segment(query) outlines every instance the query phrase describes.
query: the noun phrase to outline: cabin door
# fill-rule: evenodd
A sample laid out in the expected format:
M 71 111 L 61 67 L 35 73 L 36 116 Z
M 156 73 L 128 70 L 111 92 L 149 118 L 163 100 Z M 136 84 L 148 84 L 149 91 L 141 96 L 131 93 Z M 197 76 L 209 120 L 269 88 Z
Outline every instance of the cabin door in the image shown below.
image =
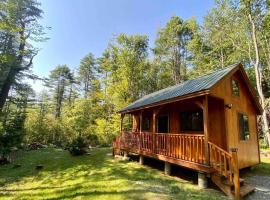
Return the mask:
M 158 133 L 168 133 L 169 131 L 169 119 L 168 115 L 162 115 L 164 116 L 159 116 L 158 119 L 158 127 L 157 125 L 158 129 Z

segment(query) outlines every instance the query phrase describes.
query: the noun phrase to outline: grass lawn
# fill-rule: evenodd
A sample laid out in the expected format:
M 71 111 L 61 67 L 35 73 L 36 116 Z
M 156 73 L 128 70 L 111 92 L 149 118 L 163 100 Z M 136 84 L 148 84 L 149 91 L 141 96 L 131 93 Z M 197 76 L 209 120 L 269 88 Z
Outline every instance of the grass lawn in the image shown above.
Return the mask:
M 154 199 L 156 200 L 169 199 L 226 199 L 220 192 L 211 189 L 203 190 L 199 190 L 196 185 L 192 184 L 181 179 L 163 175 L 161 171 L 144 166 L 140 166 L 137 162 L 121 161 L 107 155 L 111 151 L 107 148 L 91 150 L 91 155 L 87 155 L 78 157 L 71 157 L 67 151 L 56 149 L 48 149 L 26 152 L 15 162 L 23 165 L 18 168 L 13 168 L 13 165 L 0 166 L 0 199 L 93 199 L 106 200 L 121 199 L 125 200 L 130 199 Z M 39 164 L 44 165 L 44 170 L 38 171 L 34 168 Z
M 254 174 L 263 175 L 270 176 L 270 158 L 268 157 L 269 158 L 262 157 L 261 159 L 261 163 L 259 165 L 255 166 L 251 169 L 251 173 Z

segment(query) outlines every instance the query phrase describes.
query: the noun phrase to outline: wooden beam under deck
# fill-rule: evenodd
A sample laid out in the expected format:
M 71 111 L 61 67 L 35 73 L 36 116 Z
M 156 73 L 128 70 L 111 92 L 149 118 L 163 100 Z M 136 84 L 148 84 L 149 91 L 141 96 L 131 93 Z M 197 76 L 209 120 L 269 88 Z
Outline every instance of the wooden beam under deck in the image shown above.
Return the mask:
M 155 154 L 147 152 L 148 151 L 139 151 L 135 152 L 131 150 L 127 149 L 124 149 L 124 150 L 138 155 L 142 155 L 147 157 L 152 158 L 166 162 L 168 162 L 172 164 L 178 165 L 186 168 L 198 171 L 208 173 L 212 173 L 215 171 L 210 166 L 193 162 L 188 161 L 180 159 L 176 159 L 168 156 L 160 155 Z

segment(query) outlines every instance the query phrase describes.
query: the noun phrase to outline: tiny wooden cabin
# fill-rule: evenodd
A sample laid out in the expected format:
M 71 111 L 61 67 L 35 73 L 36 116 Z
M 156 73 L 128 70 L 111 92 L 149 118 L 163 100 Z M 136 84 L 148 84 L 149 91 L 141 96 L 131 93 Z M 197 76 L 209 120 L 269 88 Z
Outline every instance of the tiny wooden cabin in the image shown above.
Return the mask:
M 198 182 L 204 185 L 208 176 L 224 192 L 228 195 L 238 199 L 243 196 L 254 190 L 254 188 L 244 183 L 239 177 L 239 169 L 254 166 L 260 162 L 257 123 L 257 116 L 261 114 L 261 107 L 254 93 L 248 78 L 242 65 L 240 64 L 235 64 L 199 78 L 182 83 L 153 93 L 145 96 L 119 111 L 122 121 L 125 116 L 132 115 L 132 130 L 123 132 L 121 124 L 121 134 L 114 140 L 113 149 L 114 154 L 123 154 L 134 153 L 140 155 L 140 163 L 143 163 L 143 157 L 151 157 L 165 162 L 165 172 L 170 174 L 170 164 L 174 164 L 198 171 Z

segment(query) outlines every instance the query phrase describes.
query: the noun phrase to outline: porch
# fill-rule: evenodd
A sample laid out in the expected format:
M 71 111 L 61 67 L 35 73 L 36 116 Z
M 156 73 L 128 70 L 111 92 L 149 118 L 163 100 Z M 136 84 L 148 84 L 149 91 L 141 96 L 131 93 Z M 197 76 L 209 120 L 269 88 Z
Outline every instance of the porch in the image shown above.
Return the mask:
M 173 164 L 179 165 L 184 167 L 202 172 L 209 173 L 218 172 L 222 175 L 226 177 L 231 181 L 233 181 L 232 173 L 233 174 L 235 165 L 233 164 L 234 160 L 233 155 L 227 152 L 220 148 L 216 145 L 208 141 L 207 147 L 209 150 L 209 157 L 210 161 L 208 165 L 205 156 L 205 136 L 200 134 L 174 134 L 166 133 L 134 132 L 122 132 L 120 136 L 117 137 L 113 143 L 113 148 L 114 154 L 120 154 L 125 152 L 129 153 L 133 153 L 144 156 L 153 158 L 167 162 Z
M 114 150 L 123 150 L 134 153 L 151 157 L 155 157 L 160 160 L 168 161 L 169 160 L 173 163 L 178 164 L 193 169 L 205 172 L 209 172 L 212 165 L 216 164 L 230 171 L 230 158 L 226 152 L 225 114 L 224 100 L 206 95 L 190 98 L 168 104 L 160 105 L 148 108 L 121 113 L 121 121 L 120 134 L 116 139 L 114 143 Z M 210 164 L 210 157 L 211 155 L 211 163 Z
M 163 161 L 165 162 L 165 174 L 170 174 L 170 165 L 173 164 L 197 171 L 199 179 L 206 181 L 208 175 L 227 194 L 231 194 L 231 186 L 229 188 L 223 184 L 223 178 L 231 185 L 235 187 L 235 193 L 239 193 L 239 173 L 237 153 L 237 149 L 232 149 L 231 153 L 227 152 L 225 120 L 225 111 L 226 107 L 223 100 L 207 95 L 195 97 L 152 107 L 121 113 L 121 120 L 120 135 L 113 141 L 113 155 L 121 155 L 136 154 L 140 156 L 140 163 L 143 164 L 143 158 L 148 157 Z M 129 115 L 128 121 L 123 118 Z M 132 123 L 127 125 L 127 121 Z

